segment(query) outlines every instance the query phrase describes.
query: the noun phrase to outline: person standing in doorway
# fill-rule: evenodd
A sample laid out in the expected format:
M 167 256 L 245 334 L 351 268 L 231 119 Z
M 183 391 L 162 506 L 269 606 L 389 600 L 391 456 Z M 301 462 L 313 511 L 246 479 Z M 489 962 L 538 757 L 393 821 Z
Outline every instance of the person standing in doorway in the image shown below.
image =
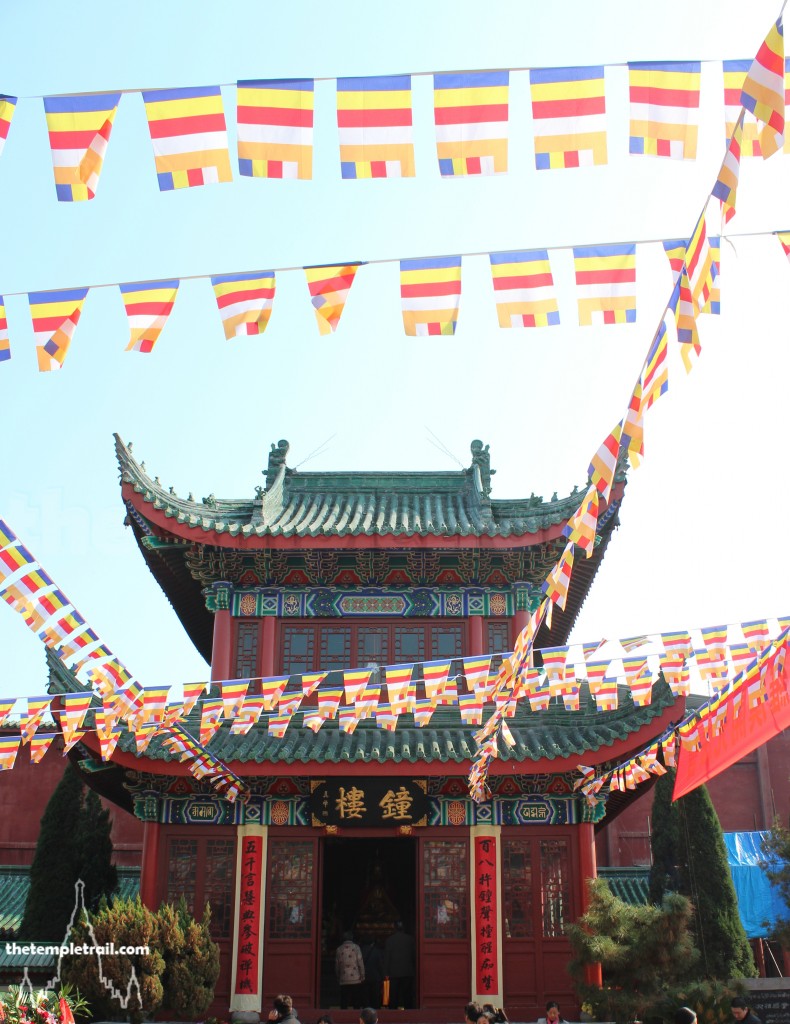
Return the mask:
M 390 992 L 389 1007 L 394 1008 L 414 1008 L 415 943 L 413 937 L 405 933 L 402 921 L 395 921 L 395 930 L 386 940 L 384 954 L 384 971 L 390 982 Z
M 343 936 L 344 940 L 337 949 L 335 961 L 336 975 L 340 988 L 340 1004 L 343 1009 L 350 1007 L 359 1008 L 362 1002 L 362 989 L 365 978 L 364 964 L 361 949 L 353 940 L 353 935 L 352 931 L 346 931 Z

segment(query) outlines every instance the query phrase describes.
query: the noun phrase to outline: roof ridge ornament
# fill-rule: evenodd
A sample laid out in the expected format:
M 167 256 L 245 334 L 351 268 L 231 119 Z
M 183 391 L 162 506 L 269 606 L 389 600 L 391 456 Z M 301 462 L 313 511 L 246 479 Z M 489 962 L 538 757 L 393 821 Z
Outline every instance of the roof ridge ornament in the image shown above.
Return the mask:
M 277 477 L 281 469 L 286 463 L 286 459 L 290 446 L 288 440 L 282 439 L 276 445 L 272 443 L 268 458 L 268 465 L 265 474 L 266 481 L 265 488 L 267 491 L 271 488 Z
M 484 446 L 482 440 L 476 439 L 471 442 L 470 446 L 472 457 L 472 471 L 477 470 L 481 493 L 485 498 L 489 498 L 491 493 L 491 476 L 495 474 L 496 470 L 492 470 L 490 466 L 489 444 Z

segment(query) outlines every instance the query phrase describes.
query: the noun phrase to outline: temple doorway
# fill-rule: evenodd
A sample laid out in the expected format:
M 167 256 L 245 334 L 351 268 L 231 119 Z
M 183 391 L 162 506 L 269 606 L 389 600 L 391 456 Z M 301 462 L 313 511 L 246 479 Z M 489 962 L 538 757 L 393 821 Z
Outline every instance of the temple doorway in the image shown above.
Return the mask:
M 361 947 L 366 963 L 366 983 L 361 995 L 361 1005 L 380 1006 L 384 942 L 394 930 L 396 921 L 401 921 L 407 933 L 416 937 L 417 911 L 416 839 L 410 838 L 362 838 L 326 837 L 323 842 L 321 901 L 321 945 L 320 1006 L 327 1008 L 340 1006 L 340 991 L 335 974 L 335 953 L 346 932 L 353 932 L 354 941 Z

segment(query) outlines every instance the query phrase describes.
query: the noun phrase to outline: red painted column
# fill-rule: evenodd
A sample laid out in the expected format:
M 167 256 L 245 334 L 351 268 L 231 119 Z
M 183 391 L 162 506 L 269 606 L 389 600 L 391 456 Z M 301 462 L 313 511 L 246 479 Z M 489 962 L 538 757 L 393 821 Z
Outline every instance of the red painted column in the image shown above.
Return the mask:
M 263 618 L 262 637 L 261 666 L 261 675 L 264 677 L 275 675 L 275 650 L 276 616 L 267 616 Z
M 230 601 L 232 589 L 229 583 L 214 583 L 207 602 L 210 611 L 214 614 L 211 673 L 211 680 L 222 680 L 232 678 L 232 619 L 230 609 Z
M 517 637 L 527 625 L 531 614 L 529 606 L 529 588 L 527 584 L 517 583 L 513 587 L 514 611 L 511 621 L 511 644 L 514 645 Z
M 486 647 L 484 643 L 483 618 L 478 615 L 470 615 L 467 620 L 468 624 L 468 653 L 471 655 L 477 655 L 487 653 Z
M 593 823 L 587 822 L 577 826 L 577 831 L 579 847 L 579 859 L 582 890 L 581 897 L 581 903 L 582 913 L 586 913 L 589 907 L 589 898 L 587 888 L 587 879 L 596 879 L 597 873 L 594 827 Z M 602 971 L 600 963 L 588 966 L 585 970 L 585 981 L 589 984 L 602 986 Z
M 159 854 L 161 843 L 161 826 L 158 822 L 146 821 L 144 825 L 142 857 L 140 884 L 140 897 L 143 904 L 150 909 L 155 910 L 161 901 L 157 897 L 157 882 Z

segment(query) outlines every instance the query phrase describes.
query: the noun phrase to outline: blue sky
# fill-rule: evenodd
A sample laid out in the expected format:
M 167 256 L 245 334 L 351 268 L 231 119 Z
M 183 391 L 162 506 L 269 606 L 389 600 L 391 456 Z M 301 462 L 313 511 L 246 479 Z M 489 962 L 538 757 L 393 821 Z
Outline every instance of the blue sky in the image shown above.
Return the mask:
M 0 465 L 0 512 L 113 650 L 146 684 L 201 678 L 207 671 L 147 570 L 124 523 L 111 433 L 134 441 L 137 457 L 182 495 L 252 496 L 272 442 L 287 437 L 294 466 L 331 437 L 323 454 L 303 464 L 305 469 L 453 469 L 457 464 L 433 444 L 433 434 L 466 466 L 473 437 L 490 443 L 497 498 L 564 492 L 584 483 L 590 455 L 623 413 L 672 283 L 660 244 L 638 246 L 638 323 L 602 329 L 577 327 L 570 252 L 551 254 L 563 326 L 534 332 L 498 329 L 486 256 L 465 257 L 459 326 L 455 338 L 416 339 L 403 336 L 398 294 L 398 258 L 688 236 L 716 176 L 724 147 L 720 68 L 716 62 L 703 67 L 699 158 L 685 163 L 628 157 L 626 68 L 608 67 L 609 166 L 538 174 L 533 168 L 527 75 L 512 75 L 510 173 L 496 178 L 441 180 L 434 154 L 430 76 L 413 80 L 417 177 L 400 181 L 340 181 L 332 77 L 690 58 L 710 61 L 753 56 L 779 10 L 775 3 L 501 3 L 289 4 L 137 2 L 98 9 L 90 20 L 72 18 L 56 3 L 14 4 L 4 12 L 0 91 L 22 96 L 0 166 L 4 210 L 0 289 L 6 295 L 13 359 L 0 367 L 6 438 Z M 578 641 L 787 614 L 788 553 L 781 534 L 790 491 L 786 479 L 787 293 L 790 269 L 774 237 L 737 237 L 723 248 L 722 317 L 701 323 L 703 356 L 688 379 L 674 358 L 669 392 L 647 416 L 645 464 L 631 476 L 617 534 L 573 635 Z M 232 183 L 159 194 L 141 96 L 122 98 L 96 200 L 78 204 L 56 203 L 42 101 L 43 94 L 222 83 L 235 170 L 235 80 L 300 76 L 327 79 L 317 84 L 314 181 L 278 182 L 238 177 Z M 117 287 L 91 290 L 63 371 L 38 374 L 26 297 L 13 292 L 347 261 L 385 261 L 360 269 L 337 334 L 319 338 L 301 271 L 280 274 L 270 326 L 263 337 L 225 341 L 208 279 L 184 281 L 172 316 L 151 356 L 124 352 L 128 331 Z M 790 228 L 790 154 L 744 163 L 733 234 Z M 0 607 L 0 692 L 30 695 L 45 688 L 43 648 L 15 614 Z

